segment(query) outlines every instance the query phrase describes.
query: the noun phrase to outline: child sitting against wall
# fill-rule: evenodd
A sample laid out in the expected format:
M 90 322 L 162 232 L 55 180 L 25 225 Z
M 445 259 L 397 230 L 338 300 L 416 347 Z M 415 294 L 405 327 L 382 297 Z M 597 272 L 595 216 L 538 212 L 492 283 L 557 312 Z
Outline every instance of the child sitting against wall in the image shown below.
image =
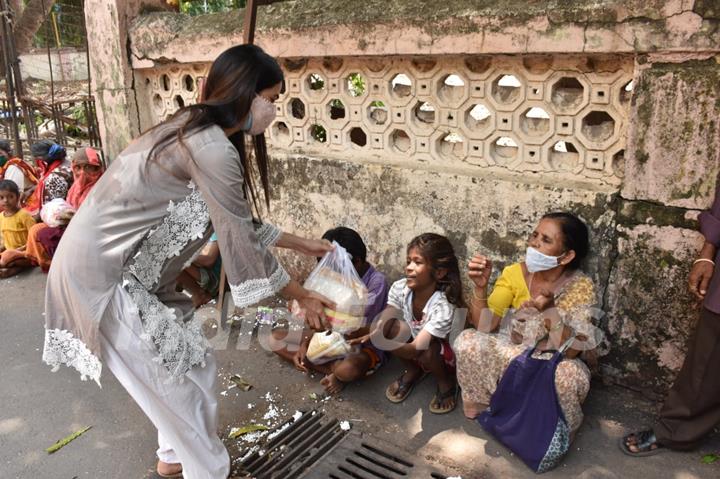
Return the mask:
M 187 290 L 192 296 L 193 305 L 197 308 L 209 302 L 218 295 L 219 287 L 221 264 L 221 258 L 216 234 L 214 232 L 209 241 L 198 257 L 193 260 L 190 266 L 183 270 L 178 279 L 178 287 Z
M 356 341 L 364 344 L 371 342 L 401 359 L 406 368 L 397 380 L 386 388 L 386 398 L 394 403 L 400 403 L 408 397 L 417 383 L 430 373 L 437 382 L 436 393 L 429 405 L 430 413 L 443 414 L 451 412 L 457 404 L 458 388 L 455 373 L 455 357 L 448 340 L 456 309 L 465 307 L 462 295 L 462 286 L 457 258 L 449 240 L 443 236 L 432 233 L 425 233 L 413 239 L 407 247 L 406 277 L 394 283 L 390 290 L 387 306 L 376 323 L 371 334 Z
M 346 383 L 353 382 L 377 371 L 386 360 L 385 354 L 369 342 L 358 346 L 344 358 L 322 364 L 312 364 L 306 357 L 309 342 L 313 332 L 309 330 L 304 330 L 301 337 L 295 339 L 285 330 L 276 329 L 273 333 L 273 350 L 282 358 L 293 363 L 297 369 L 306 372 L 311 369 L 325 375 L 321 382 L 328 394 L 338 394 Z M 359 234 L 348 227 L 336 227 L 326 232 L 321 238 L 331 241 L 335 241 L 351 255 L 354 267 L 368 290 L 368 305 L 365 310 L 366 326 L 345 336 L 346 340 L 351 340 L 368 335 L 370 323 L 382 312 L 386 303 L 389 289 L 385 276 L 374 268 L 367 260 L 367 248 Z M 293 351 L 287 349 L 291 344 Z
M 0 180 L 0 207 L 3 211 L 0 215 L 0 232 L 4 243 L 0 249 L 0 278 L 5 278 L 15 275 L 32 265 L 25 255 L 25 251 L 29 229 L 36 223 L 30 214 L 20 208 L 19 203 L 20 193 L 18 185 L 11 180 Z

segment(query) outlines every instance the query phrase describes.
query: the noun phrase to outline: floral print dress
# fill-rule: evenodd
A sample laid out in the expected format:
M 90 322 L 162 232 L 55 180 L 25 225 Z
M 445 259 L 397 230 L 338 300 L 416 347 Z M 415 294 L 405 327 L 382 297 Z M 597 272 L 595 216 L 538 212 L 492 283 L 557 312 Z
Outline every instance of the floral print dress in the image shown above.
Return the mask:
M 508 334 L 484 333 L 471 328 L 460 333 L 454 344 L 457 361 L 457 372 L 458 382 L 462 389 L 462 397 L 464 402 L 475 405 L 488 405 L 499 381 L 512 360 L 527 350 L 527 345 L 513 343 Z M 574 434 L 581 425 L 583 418 L 582 405 L 589 391 L 591 375 L 589 368 L 582 359 L 562 359 L 556 371 L 555 381 L 558 398 L 570 430 Z M 569 326 L 579 334 L 592 334 L 593 326 L 589 310 L 596 302 L 596 294 L 593 282 L 584 274 L 576 273 L 555 296 L 555 303 L 565 324 Z M 549 359 L 552 353 L 535 352 L 534 357 Z

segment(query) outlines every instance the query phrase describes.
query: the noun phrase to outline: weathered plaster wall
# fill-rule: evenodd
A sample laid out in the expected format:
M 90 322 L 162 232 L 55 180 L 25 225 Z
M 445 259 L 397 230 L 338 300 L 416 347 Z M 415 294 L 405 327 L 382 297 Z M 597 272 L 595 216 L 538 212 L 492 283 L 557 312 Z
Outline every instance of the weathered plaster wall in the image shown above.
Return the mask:
M 88 74 L 87 55 L 85 51 L 78 51 L 73 48 L 67 48 L 63 49 L 55 49 L 51 51 L 52 77 L 61 81 L 75 81 L 88 79 Z M 20 56 L 20 68 L 23 79 L 32 78 L 47 81 L 51 81 L 51 73 L 48 64 L 47 52 L 25 54 Z
M 586 267 L 599 286 L 602 305 L 609 315 L 602 321 L 614 347 L 603 363 L 604 375 L 626 385 L 657 391 L 667 387 L 682 362 L 685 342 L 697 312 L 686 292 L 686 275 L 701 241 L 695 216 L 710 203 L 718 170 L 720 14 L 715 3 L 706 0 L 642 1 L 487 1 L 449 0 L 442 2 L 368 0 L 361 9 L 347 2 L 309 0 L 284 2 L 260 8 L 257 42 L 280 59 L 297 88 L 282 98 L 279 122 L 272 128 L 273 206 L 268 218 L 289 230 L 315 235 L 339 223 L 358 228 L 367 239 L 373 261 L 394 278 L 401 274 L 405 244 L 423 230 L 445 233 L 452 239 L 464 263 L 475 250 L 489 253 L 500 266 L 521 258 L 526 236 L 541 213 L 559 208 L 577 212 L 592 228 L 593 255 Z M 178 14 L 155 13 L 140 16 L 131 22 L 128 52 L 107 51 L 108 63 L 99 62 L 101 95 L 121 94 L 117 107 L 107 97 L 105 131 L 120 132 L 112 142 L 115 154 L 125 139 L 196 98 L 196 81 L 216 55 L 241 39 L 242 12 L 189 18 Z M 377 80 L 379 94 L 392 95 L 383 61 L 400 71 L 406 63 L 436 61 L 441 69 L 419 74 L 408 67 L 414 99 L 424 80 L 434 89 L 452 68 L 452 58 L 460 58 L 454 71 L 494 113 L 492 132 L 508 131 L 524 152 L 544 143 L 523 131 L 518 106 L 496 105 L 491 98 L 495 77 L 476 73 L 484 63 L 516 75 L 529 102 L 548 111 L 554 136 L 578 143 L 582 160 L 597 157 L 604 172 L 578 164 L 572 175 L 546 162 L 531 167 L 528 156 L 504 165 L 494 161 L 486 138 L 457 120 L 469 104 L 450 102 L 431 92 L 437 115 L 428 134 L 412 122 L 417 110 L 384 96 L 390 114 L 402 113 L 387 130 L 368 122 L 370 100 L 341 97 L 343 82 L 350 70 L 368 75 L 368 88 Z M 584 142 L 581 123 L 574 129 L 563 125 L 582 121 L 582 114 L 557 112 L 552 103 L 553 75 L 577 77 L 585 87 L 584 106 L 610 112 L 617 121 L 611 145 Z M 449 158 L 441 144 L 419 152 L 424 137 L 436 143 L 437 134 L 456 128 L 466 143 Z M 305 102 L 304 113 L 327 128 L 328 146 L 310 140 L 312 125 L 294 116 L 292 94 Z M 331 94 L 321 100 L 304 83 L 312 72 L 324 74 Z M 338 124 L 325 104 L 334 94 L 346 102 L 349 124 Z M 416 148 L 407 153 L 392 147 L 392 128 L 406 129 Z M 349 127 L 367 128 L 368 141 L 384 142 L 381 148 L 352 144 Z M 307 271 L 312 264 L 284 254 L 284 259 L 295 272 Z M 473 160 L 472 144 L 481 144 L 488 157 Z M 122 70 L 112 65 L 111 55 L 123 56 Z M 300 74 L 294 69 L 301 58 L 308 67 Z M 632 89 L 626 87 L 625 74 L 634 79 Z M 497 121 L 508 118 L 507 131 Z M 339 63 L 348 68 L 332 72 Z
M 579 1 L 557 0 L 449 0 L 438 2 L 419 0 L 390 1 L 369 0 L 359 4 L 342 0 L 303 0 L 282 2 L 259 8 L 257 43 L 277 57 L 300 57 L 308 55 L 308 45 L 312 45 L 311 56 L 452 54 L 609 53 L 716 51 L 720 36 L 720 19 L 713 1 L 673 0 Z M 133 23 L 133 66 L 144 69 L 157 62 L 211 61 L 229 44 L 242 42 L 242 12 L 191 17 L 168 14 L 147 15 Z
M 90 72 L 92 87 L 95 97 L 102 144 L 106 155 L 111 158 L 118 154 L 128 143 L 131 139 L 139 134 L 138 106 L 134 96 L 133 75 L 127 50 L 128 46 L 128 25 L 141 11 L 167 9 L 167 4 L 162 0 L 86 0 L 85 5 L 85 15 L 87 34 L 87 40 L 91 65 Z
M 697 305 L 687 293 L 686 281 L 690 266 L 703 240 L 697 229 L 697 214 L 711 204 L 715 192 L 720 146 L 720 66 L 717 57 L 678 63 L 644 63 L 639 66 L 630 116 L 633 120 L 629 132 L 620 214 L 617 219 L 619 240 L 606 306 L 610 314 L 608 328 L 616 348 L 607 363 L 611 373 L 636 386 L 660 388 L 671 381 L 681 364 L 686 341 L 697 317 Z

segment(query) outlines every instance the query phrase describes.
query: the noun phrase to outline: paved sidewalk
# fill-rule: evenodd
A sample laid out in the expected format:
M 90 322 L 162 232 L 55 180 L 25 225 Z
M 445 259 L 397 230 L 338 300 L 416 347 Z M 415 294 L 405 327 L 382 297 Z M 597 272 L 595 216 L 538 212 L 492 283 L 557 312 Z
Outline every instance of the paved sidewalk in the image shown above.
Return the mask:
M 96 478 L 141 479 L 154 464 L 155 429 L 109 373 L 104 376 L 102 389 L 90 382 L 81 382 L 76 374 L 65 368 L 55 373 L 41 363 L 44 283 L 45 276 L 36 270 L 8 280 L 0 280 L 0 364 L 0 478 Z M 464 419 L 459 409 L 449 415 L 435 416 L 426 411 L 435 386 L 427 378 L 402 405 L 393 405 L 384 398 L 384 389 L 399 373 L 399 365 L 394 362 L 360 384 L 348 387 L 338 400 L 312 399 L 321 393 L 320 376 L 307 377 L 265 352 L 255 340 L 248 351 L 223 350 L 217 352 L 220 368 L 221 433 L 226 437 L 231 427 L 251 423 L 274 424 L 300 410 L 322 408 L 330 415 L 350 422 L 353 427 L 394 443 L 408 451 L 408 455 L 428 461 L 447 474 L 461 475 L 464 479 L 536 477 L 515 457 L 484 433 L 477 424 Z M 562 478 L 666 478 L 683 479 L 720 477 L 720 461 L 710 465 L 700 463 L 703 453 L 720 453 L 720 434 L 715 434 L 700 451 L 689 453 L 667 453 L 644 459 L 627 458 L 618 450 L 616 442 L 626 428 L 634 428 L 647 423 L 656 407 L 629 391 L 594 384 L 585 408 L 586 419 L 572 450 L 563 465 L 547 476 Z M 94 426 L 87 433 L 53 455 L 49 455 L 43 450 L 60 438 L 87 425 Z M 230 387 L 229 376 L 238 374 L 254 385 L 249 392 Z M 232 454 L 245 446 L 242 440 L 228 441 Z M 211 316 L 216 312 L 207 307 L 201 314 Z

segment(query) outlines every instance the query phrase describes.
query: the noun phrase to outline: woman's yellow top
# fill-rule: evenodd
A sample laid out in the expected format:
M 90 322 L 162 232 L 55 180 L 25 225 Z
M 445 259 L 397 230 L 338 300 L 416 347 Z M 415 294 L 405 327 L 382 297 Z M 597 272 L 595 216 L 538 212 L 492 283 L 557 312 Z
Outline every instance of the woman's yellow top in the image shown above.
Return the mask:
M 26 245 L 28 237 L 28 231 L 36 222 L 29 213 L 22 209 L 10 216 L 6 216 L 4 212 L 0 214 L 0 231 L 2 235 L 3 243 L 4 247 L 9 250 L 17 249 Z
M 524 276 L 521 263 L 515 263 L 505 268 L 497 280 L 492 291 L 488 299 L 488 306 L 493 312 L 497 316 L 502 318 L 510 307 L 516 309 L 531 298 Z
M 516 309 L 531 298 L 524 276 L 521 263 L 515 263 L 505 268 L 496 282 L 491 294 L 488 298 L 488 305 L 494 314 L 502 318 L 510 307 Z M 560 291 L 556 292 L 556 306 L 560 309 L 567 311 L 579 306 L 592 306 L 595 302 L 595 289 L 591 279 L 583 274 L 579 273 L 574 275 Z

